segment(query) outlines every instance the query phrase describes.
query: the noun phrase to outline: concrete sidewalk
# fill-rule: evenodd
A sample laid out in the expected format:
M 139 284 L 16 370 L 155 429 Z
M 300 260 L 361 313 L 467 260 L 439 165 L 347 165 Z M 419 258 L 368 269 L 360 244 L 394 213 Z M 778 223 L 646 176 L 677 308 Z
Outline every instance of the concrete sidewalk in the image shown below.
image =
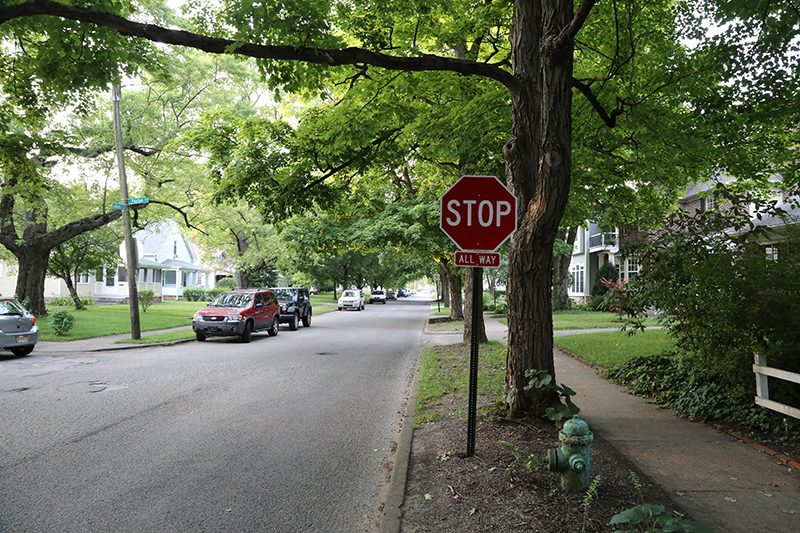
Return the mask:
M 800 532 L 800 470 L 782 462 L 754 446 L 730 436 L 704 424 L 682 419 L 659 407 L 627 393 L 625 389 L 603 379 L 589 367 L 555 350 L 554 354 L 557 382 L 565 384 L 577 392 L 573 400 L 581 409 L 580 415 L 589 425 L 595 436 L 608 442 L 635 464 L 644 474 L 671 494 L 676 504 L 687 512 L 692 519 L 712 528 L 718 533 Z M 506 340 L 506 327 L 499 321 L 486 317 L 487 335 L 494 340 Z M 660 503 L 669 508 L 669 502 L 651 502 Z

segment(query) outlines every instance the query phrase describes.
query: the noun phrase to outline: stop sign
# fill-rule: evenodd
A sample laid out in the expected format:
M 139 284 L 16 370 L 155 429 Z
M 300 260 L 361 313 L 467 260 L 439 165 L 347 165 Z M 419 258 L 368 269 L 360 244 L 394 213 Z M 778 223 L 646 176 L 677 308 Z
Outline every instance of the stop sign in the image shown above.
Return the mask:
M 494 251 L 512 235 L 517 227 L 516 198 L 495 176 L 464 176 L 441 196 L 441 215 L 440 228 L 463 250 Z

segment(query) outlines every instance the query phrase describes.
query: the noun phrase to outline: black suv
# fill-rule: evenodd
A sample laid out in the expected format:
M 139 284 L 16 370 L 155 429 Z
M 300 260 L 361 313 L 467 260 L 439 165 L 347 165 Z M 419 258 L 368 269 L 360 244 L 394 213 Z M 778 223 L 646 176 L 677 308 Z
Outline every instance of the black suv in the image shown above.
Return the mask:
M 306 287 L 285 287 L 268 289 L 273 292 L 277 298 L 280 305 L 280 323 L 288 323 L 290 330 L 297 330 L 301 319 L 304 327 L 310 327 L 311 323 L 312 313 L 309 291 Z

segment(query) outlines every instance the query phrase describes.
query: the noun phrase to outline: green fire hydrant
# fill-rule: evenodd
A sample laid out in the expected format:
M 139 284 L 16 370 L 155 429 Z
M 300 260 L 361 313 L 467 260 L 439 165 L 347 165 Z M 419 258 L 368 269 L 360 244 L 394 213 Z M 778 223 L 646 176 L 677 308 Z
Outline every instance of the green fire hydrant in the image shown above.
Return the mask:
M 590 449 L 593 435 L 585 421 L 581 420 L 578 415 L 574 415 L 572 419 L 565 422 L 563 429 L 559 433 L 559 438 L 562 443 L 561 449 L 549 449 L 547 457 L 549 471 L 560 472 L 562 476 L 562 488 L 569 492 L 576 492 L 585 491 L 590 485 Z

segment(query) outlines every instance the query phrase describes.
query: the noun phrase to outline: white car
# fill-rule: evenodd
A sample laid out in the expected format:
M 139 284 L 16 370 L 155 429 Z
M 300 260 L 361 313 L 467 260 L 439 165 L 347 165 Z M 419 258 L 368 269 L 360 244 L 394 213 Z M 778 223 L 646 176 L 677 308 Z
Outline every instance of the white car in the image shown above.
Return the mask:
M 338 301 L 338 310 L 349 309 L 363 310 L 365 307 L 365 299 L 363 291 L 356 289 L 348 289 L 343 292 Z
M 370 304 L 375 303 L 379 303 L 386 304 L 386 293 L 382 290 L 374 290 L 370 293 L 369 302 Z

